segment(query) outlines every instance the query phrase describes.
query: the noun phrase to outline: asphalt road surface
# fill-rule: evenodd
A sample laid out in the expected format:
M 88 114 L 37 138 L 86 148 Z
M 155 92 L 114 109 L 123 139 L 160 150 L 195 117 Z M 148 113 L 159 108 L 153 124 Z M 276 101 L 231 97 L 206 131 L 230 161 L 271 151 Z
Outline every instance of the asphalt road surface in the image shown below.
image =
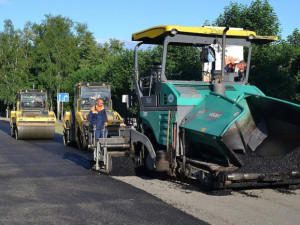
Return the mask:
M 200 219 L 186 213 L 166 203 L 153 195 L 126 183 L 120 181 L 108 176 L 99 174 L 89 170 L 89 164 L 86 153 L 70 147 L 63 147 L 62 136 L 56 135 L 53 141 L 32 140 L 28 141 L 16 140 L 10 136 L 10 130 L 8 121 L 0 121 L 0 224 L 44 224 L 116 224 L 193 224 L 207 224 Z
M 89 163 L 86 153 L 73 148 L 63 146 L 61 135 L 56 135 L 54 141 L 17 141 L 9 136 L 9 124 L 5 121 L 0 121 L 0 224 L 115 224 L 194 224 L 235 225 L 269 224 L 267 225 L 299 224 L 300 218 L 300 189 L 295 190 L 281 189 L 263 189 L 237 190 L 226 196 L 212 195 L 188 183 L 169 179 L 161 180 L 156 177 L 120 176 L 109 176 L 98 174 L 89 170 Z

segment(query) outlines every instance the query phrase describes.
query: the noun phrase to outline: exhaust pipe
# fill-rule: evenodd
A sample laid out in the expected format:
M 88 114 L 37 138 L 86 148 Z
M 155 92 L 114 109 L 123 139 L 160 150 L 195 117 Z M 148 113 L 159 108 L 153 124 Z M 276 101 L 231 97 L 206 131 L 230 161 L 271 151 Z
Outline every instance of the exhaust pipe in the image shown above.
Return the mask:
M 229 29 L 229 27 L 227 27 L 223 30 L 222 43 L 222 61 L 221 68 L 222 80 L 224 79 L 224 75 L 225 63 L 225 56 L 226 40 L 226 34 Z
M 225 85 L 221 82 L 224 80 L 225 58 L 226 39 L 226 34 L 229 29 L 229 27 L 227 27 L 223 30 L 222 43 L 222 56 L 221 73 L 221 78 L 216 79 L 216 81 L 213 85 L 213 91 L 224 96 L 225 96 Z

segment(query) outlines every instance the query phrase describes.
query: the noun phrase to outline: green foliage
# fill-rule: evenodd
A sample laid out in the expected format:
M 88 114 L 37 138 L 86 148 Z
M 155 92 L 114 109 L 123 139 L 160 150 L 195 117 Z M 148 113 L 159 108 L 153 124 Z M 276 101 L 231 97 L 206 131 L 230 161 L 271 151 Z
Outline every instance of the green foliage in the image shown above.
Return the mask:
M 66 92 L 70 94 L 70 103 L 64 105 L 65 109 L 72 109 L 73 92 L 75 84 L 82 81 L 89 82 L 96 82 L 100 81 L 112 83 L 113 87 L 112 98 L 115 110 L 125 117 L 128 113 L 125 104 L 121 103 L 121 94 L 129 94 L 133 73 L 134 50 L 124 49 L 124 43 L 112 38 L 106 43 L 101 45 L 97 43 L 92 32 L 88 30 L 87 24 L 77 23 L 68 18 L 60 16 L 45 15 L 45 19 L 39 24 L 26 23 L 23 30 L 15 30 L 10 20 L 4 21 L 4 29 L 0 34 L 0 95 L 1 103 L 11 107 L 15 102 L 15 95 L 19 89 L 30 88 L 44 88 L 48 90 L 50 101 L 53 105 L 57 92 Z M 286 40 L 282 40 L 268 46 L 254 46 L 250 74 L 250 82 L 258 86 L 268 95 L 300 103 L 300 30 L 296 29 Z M 241 27 L 248 30 L 256 31 L 258 35 L 280 35 L 280 25 L 277 15 L 267 0 L 254 0 L 249 6 L 233 2 L 224 8 L 224 13 L 219 16 L 213 24 L 218 26 Z M 181 79 L 200 80 L 201 74 L 200 49 L 193 47 L 178 48 L 170 45 L 167 58 L 166 73 L 168 79 Z M 144 50 L 139 50 L 139 72 L 150 70 L 154 62 L 161 62 L 162 54 L 162 46 L 158 46 Z M 209 21 L 205 21 L 204 25 L 210 25 Z
M 50 15 L 46 15 L 46 19 L 40 24 L 33 24 L 31 27 L 31 31 L 34 35 L 33 42 L 34 47 L 33 50 L 33 67 L 32 69 L 33 73 L 37 78 L 38 83 L 47 89 L 51 102 L 56 93 L 60 91 L 60 87 L 63 80 L 66 77 L 71 73 L 78 68 L 79 62 L 79 52 L 77 39 L 72 31 L 74 24 L 72 20 L 58 16 L 54 17 Z
M 76 71 L 70 74 L 65 78 L 63 83 L 61 87 L 64 93 L 69 93 L 69 96 L 70 102 L 64 105 L 66 110 L 70 110 L 73 109 L 74 89 L 75 84 L 81 82 L 104 82 L 105 80 L 105 76 L 107 72 L 107 64 L 102 64 L 104 65 L 93 66 L 89 68 L 83 68 Z
M 110 60 L 108 65 L 106 74 L 104 79 L 113 85 L 112 98 L 114 111 L 115 110 L 122 114 L 121 115 L 125 116 L 127 111 L 126 106 L 122 101 L 122 94 L 127 94 L 129 93 L 133 72 L 133 65 L 134 57 L 133 50 L 123 50 L 118 54 L 112 56 Z
M 295 93 L 296 91 L 295 98 L 295 102 L 300 103 L 300 31 L 297 29 L 295 29 L 291 35 L 287 37 L 287 44 L 289 49 L 287 51 L 289 50 L 290 56 L 287 60 L 289 61 L 289 72 L 291 75 L 295 80 Z
M 289 61 L 291 54 L 287 45 L 283 41 L 283 43 L 279 45 L 267 46 L 257 46 L 254 48 L 252 60 L 252 66 L 250 76 L 250 82 L 257 86 L 261 89 L 268 95 L 275 97 L 280 98 L 287 100 L 293 100 L 295 93 L 295 79 L 289 72 Z
M 90 66 L 94 66 L 98 65 L 102 63 L 107 59 L 108 55 L 103 48 L 99 47 L 96 42 L 92 33 L 88 31 L 87 26 L 86 24 L 82 24 L 78 23 L 76 26 L 76 30 L 77 34 L 76 39 L 76 44 L 78 48 L 79 58 L 79 68 L 89 68 Z
M 26 87 L 27 85 L 29 68 L 28 67 L 27 54 L 28 52 L 26 40 L 22 40 L 22 34 L 20 30 L 15 30 L 13 25 L 10 20 L 5 20 L 4 31 L 0 33 L 0 98 L 8 105 L 15 104 L 15 97 L 18 90 L 20 86 Z
M 211 26 L 211 22 L 210 24 L 209 20 L 205 20 L 203 24 L 203 26 Z
M 268 95 L 279 98 L 295 102 L 299 102 L 300 98 L 299 81 L 299 49 L 300 37 L 299 32 L 297 29 L 289 36 L 287 41 L 281 40 L 273 44 L 262 46 L 255 46 L 253 47 L 249 81 L 258 87 Z M 280 35 L 280 24 L 277 16 L 274 10 L 270 5 L 268 1 L 255 0 L 248 6 L 236 3 L 230 2 L 229 6 L 225 7 L 224 13 L 219 16 L 215 22 L 215 25 L 219 26 L 240 27 L 244 29 L 254 31 L 259 35 Z
M 202 74 L 201 76 L 202 66 L 200 56 L 201 50 L 200 52 L 199 48 L 193 47 L 188 47 L 169 46 L 168 49 L 166 72 L 167 79 L 174 80 L 202 80 Z
M 224 13 L 219 16 L 214 23 L 214 25 L 219 26 L 237 27 L 242 28 L 246 30 L 251 30 L 256 32 L 260 35 L 279 35 L 280 31 L 279 27 L 280 25 L 278 18 L 273 8 L 269 3 L 268 0 L 260 1 L 262 0 L 257 0 L 252 2 L 251 2 L 250 6 L 243 5 L 235 2 L 230 2 L 229 6 L 224 8 Z
M 123 50 L 124 43 L 122 43 L 118 40 L 114 39 L 110 39 L 110 43 L 106 43 L 102 46 L 95 45 L 97 49 L 95 50 L 99 56 L 99 61 L 97 65 L 93 65 L 91 62 L 88 67 L 81 68 L 74 72 L 70 74 L 65 78 L 63 83 L 62 88 L 64 92 L 70 93 L 70 97 L 71 101 L 67 106 L 68 110 L 72 108 L 74 87 L 76 83 L 83 81 L 84 82 L 107 82 L 111 83 L 116 91 L 113 92 L 112 98 L 120 105 L 121 99 L 117 96 L 128 93 L 129 87 L 129 81 L 132 75 L 133 59 L 133 50 Z
M 116 39 L 110 39 L 110 43 L 108 45 L 106 42 L 105 46 L 107 46 L 111 55 L 114 55 L 121 54 L 122 50 L 123 52 L 124 46 L 125 44 Z
M 245 15 L 246 17 L 246 10 L 247 12 L 246 6 L 243 5 L 235 2 L 230 2 L 230 5 L 225 7 L 224 9 L 224 13 L 219 16 L 213 24 L 215 25 L 213 26 L 222 26 L 227 27 L 225 26 L 232 27 L 238 27 L 245 28 L 246 20 Z

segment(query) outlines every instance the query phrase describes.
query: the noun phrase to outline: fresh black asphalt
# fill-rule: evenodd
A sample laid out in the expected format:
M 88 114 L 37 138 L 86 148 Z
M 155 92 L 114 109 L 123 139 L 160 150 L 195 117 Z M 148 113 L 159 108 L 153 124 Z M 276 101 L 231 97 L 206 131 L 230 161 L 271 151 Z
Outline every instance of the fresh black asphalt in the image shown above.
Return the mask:
M 105 175 L 98 174 L 90 170 L 86 153 L 71 147 L 64 147 L 61 135 L 55 135 L 55 139 L 51 141 L 32 140 L 28 141 L 16 140 L 10 136 L 10 128 L 8 121 L 0 121 L 0 224 L 44 224 L 81 224 L 153 224 L 207 224 L 167 204 L 155 197 L 143 191 Z

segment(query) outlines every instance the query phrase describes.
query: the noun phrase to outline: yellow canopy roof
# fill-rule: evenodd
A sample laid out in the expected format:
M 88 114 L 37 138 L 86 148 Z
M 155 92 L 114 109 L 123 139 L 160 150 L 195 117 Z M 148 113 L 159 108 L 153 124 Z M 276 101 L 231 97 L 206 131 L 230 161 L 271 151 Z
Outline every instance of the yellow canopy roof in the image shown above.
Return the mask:
M 177 31 L 177 33 L 194 35 L 207 36 L 222 36 L 224 28 L 220 27 L 191 27 L 187 26 L 169 25 L 161 25 L 159 26 L 151 27 L 151 28 L 132 34 L 132 40 L 134 41 L 138 41 L 153 39 L 153 43 L 157 43 L 159 38 L 160 40 L 162 36 L 169 34 L 173 30 Z M 258 39 L 261 42 L 265 42 L 276 41 L 278 38 L 275 36 L 257 36 L 256 33 L 257 32 L 245 30 L 232 29 L 229 29 L 226 34 L 226 37 L 242 37 L 249 38 L 250 34 L 252 36 L 254 40 Z

